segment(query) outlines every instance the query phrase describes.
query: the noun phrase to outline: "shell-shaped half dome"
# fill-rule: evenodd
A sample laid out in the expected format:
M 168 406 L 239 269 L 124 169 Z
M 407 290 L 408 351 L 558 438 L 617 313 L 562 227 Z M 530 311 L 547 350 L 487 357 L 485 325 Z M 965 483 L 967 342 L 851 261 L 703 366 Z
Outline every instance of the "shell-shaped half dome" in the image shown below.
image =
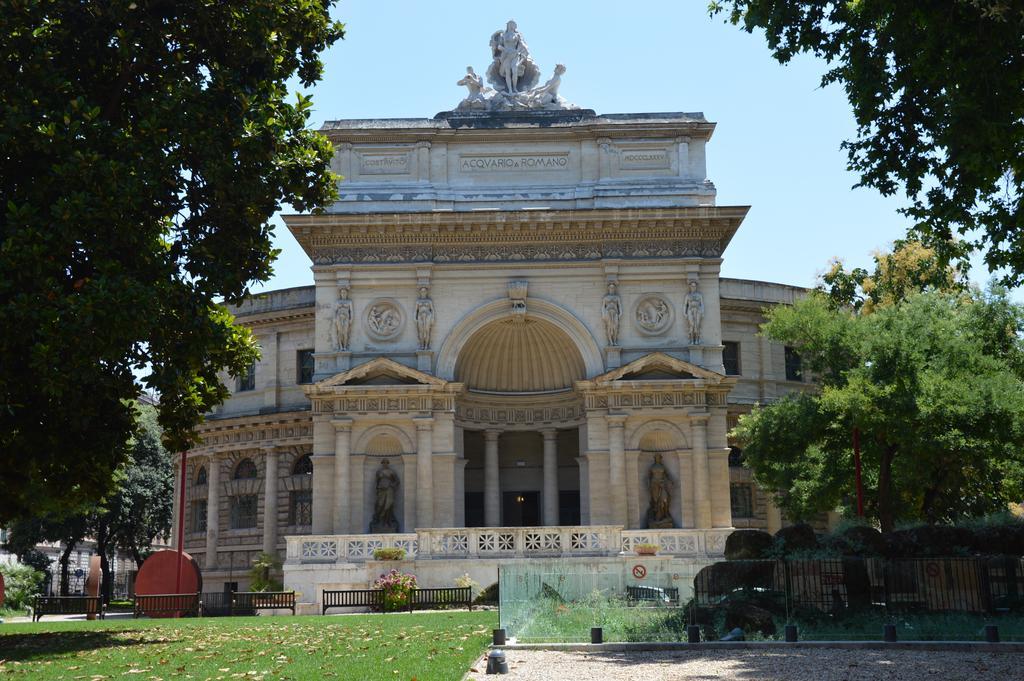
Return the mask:
M 571 388 L 575 381 L 585 377 L 585 367 L 581 354 L 567 334 L 546 320 L 528 317 L 524 319 L 502 319 L 486 325 L 472 336 L 459 353 L 455 369 L 455 378 L 466 385 L 469 390 L 512 394 L 557 391 Z

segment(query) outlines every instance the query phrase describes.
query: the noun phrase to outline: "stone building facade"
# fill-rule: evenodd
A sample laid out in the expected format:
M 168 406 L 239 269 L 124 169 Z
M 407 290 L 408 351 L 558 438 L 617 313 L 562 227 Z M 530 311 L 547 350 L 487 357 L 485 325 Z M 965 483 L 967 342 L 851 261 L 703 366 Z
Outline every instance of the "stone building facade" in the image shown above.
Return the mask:
M 750 406 L 808 386 L 795 354 L 756 335 L 766 307 L 794 302 L 800 288 L 719 277 L 727 246 L 748 211 L 746 206 L 717 206 L 704 155 L 715 126 L 698 113 L 600 114 L 551 101 L 536 87 L 510 104 L 476 100 L 433 118 L 329 121 L 322 129 L 334 145 L 341 198 L 323 214 L 286 216 L 285 222 L 312 261 L 313 285 L 252 296 L 232 311 L 258 338 L 264 353 L 249 375 L 233 381 L 235 392 L 201 427 L 202 444 L 189 453 L 185 517 L 185 546 L 204 566 L 207 589 L 246 581 L 243 573 L 261 550 L 286 557 L 286 580 L 307 590 L 328 584 L 364 585 L 376 568 L 362 568 L 379 546 L 404 547 L 424 572 L 470 557 L 447 572 L 491 569 L 501 559 L 547 556 L 612 556 L 642 540 L 658 542 L 668 556 L 705 556 L 719 552 L 730 527 L 778 527 L 779 515 L 739 463 L 727 432 Z

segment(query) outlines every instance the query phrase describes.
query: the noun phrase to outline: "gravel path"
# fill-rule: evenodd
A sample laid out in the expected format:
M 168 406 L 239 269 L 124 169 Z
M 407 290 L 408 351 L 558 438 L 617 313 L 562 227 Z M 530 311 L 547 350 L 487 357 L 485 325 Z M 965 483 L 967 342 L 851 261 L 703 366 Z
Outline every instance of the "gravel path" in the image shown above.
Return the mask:
M 1006 681 L 1024 678 L 1024 653 L 983 653 L 965 652 L 841 650 L 745 651 L 590 653 L 550 651 L 505 650 L 511 672 L 505 677 L 484 676 L 486 664 L 478 664 L 468 678 L 482 680 L 492 678 L 516 679 L 534 681 L 755 681 L 759 680 L 836 681 L 916 681 L 926 679 L 936 681 Z

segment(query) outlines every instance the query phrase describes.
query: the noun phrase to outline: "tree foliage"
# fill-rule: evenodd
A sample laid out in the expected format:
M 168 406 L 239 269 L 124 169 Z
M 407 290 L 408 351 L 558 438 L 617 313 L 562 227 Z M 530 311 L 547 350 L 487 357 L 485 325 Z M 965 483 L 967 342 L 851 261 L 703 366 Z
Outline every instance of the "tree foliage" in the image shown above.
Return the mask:
M 1008 300 L 1005 291 L 995 286 L 988 291 L 944 291 L 931 288 L 874 306 L 838 305 L 835 298 L 820 290 L 791 306 L 772 309 L 761 331 L 773 340 L 795 347 L 820 382 L 820 391 L 794 395 L 759 408 L 741 419 L 735 433 L 757 480 L 767 488 L 780 491 L 779 502 L 792 517 L 805 518 L 850 502 L 854 494 L 852 430 L 859 427 L 869 514 L 888 530 L 899 520 L 939 521 L 999 511 L 1024 496 L 1024 345 L 1024 309 Z M 897 286 L 883 278 L 871 291 Z M 863 300 L 866 294 L 858 289 L 856 299 Z
M 342 26 L 328 18 L 333 0 L 121 0 L 87 3 L 65 0 L 11 0 L 0 14 L 0 330 L 0 520 L 94 502 L 109 490 L 113 472 L 124 463 L 135 426 L 133 402 L 140 390 L 132 371 L 148 369 L 147 386 L 161 395 L 159 415 L 168 448 L 186 449 L 201 415 L 227 396 L 217 371 L 240 374 L 258 354 L 250 333 L 235 327 L 220 300 L 235 301 L 271 273 L 271 217 L 285 200 L 300 211 L 322 206 L 336 195 L 327 139 L 306 128 L 311 106 L 308 96 L 287 101 L 287 81 L 294 76 L 306 88 L 321 78 L 320 53 L 343 35 Z
M 968 248 L 984 248 L 989 269 L 1008 268 L 1005 284 L 1016 285 L 1024 281 L 1024 42 L 1024 0 L 851 0 L 720 0 L 709 3 L 712 14 L 725 13 L 729 20 L 750 32 L 762 28 L 775 58 L 784 64 L 803 51 L 825 58 L 831 68 L 823 75 L 822 84 L 838 83 L 844 88 L 857 124 L 856 138 L 843 143 L 849 154 L 850 168 L 860 174 L 862 183 L 890 196 L 902 190 L 911 202 L 905 212 L 916 221 L 916 232 L 951 255 L 963 255 Z M 966 241 L 954 241 L 959 233 Z

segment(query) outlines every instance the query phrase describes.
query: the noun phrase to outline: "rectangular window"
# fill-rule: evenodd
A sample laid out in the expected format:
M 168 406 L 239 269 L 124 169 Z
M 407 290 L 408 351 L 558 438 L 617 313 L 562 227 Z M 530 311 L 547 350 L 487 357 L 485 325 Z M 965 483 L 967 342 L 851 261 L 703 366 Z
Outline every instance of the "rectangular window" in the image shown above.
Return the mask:
M 230 510 L 231 529 L 248 529 L 257 527 L 257 519 L 258 499 L 257 495 L 239 495 L 231 497 Z
M 197 533 L 205 533 L 207 530 L 207 499 L 197 499 L 192 502 L 192 532 Z
M 752 485 L 745 483 L 732 483 L 730 486 L 730 495 L 732 516 L 736 518 L 753 518 L 753 492 Z
M 255 390 L 255 363 L 251 363 L 244 374 L 238 378 L 237 388 L 237 392 L 250 391 Z
M 803 381 L 801 358 L 795 349 L 787 346 L 785 349 L 785 370 L 786 380 L 791 381 Z
M 311 490 L 298 490 L 290 492 L 289 525 L 294 526 L 310 526 L 312 523 L 312 494 Z
M 308 349 L 297 351 L 297 383 L 302 384 L 308 384 L 313 382 L 315 365 L 313 353 L 315 351 Z
M 723 363 L 726 375 L 740 375 L 740 346 L 739 342 L 729 341 L 723 341 Z

